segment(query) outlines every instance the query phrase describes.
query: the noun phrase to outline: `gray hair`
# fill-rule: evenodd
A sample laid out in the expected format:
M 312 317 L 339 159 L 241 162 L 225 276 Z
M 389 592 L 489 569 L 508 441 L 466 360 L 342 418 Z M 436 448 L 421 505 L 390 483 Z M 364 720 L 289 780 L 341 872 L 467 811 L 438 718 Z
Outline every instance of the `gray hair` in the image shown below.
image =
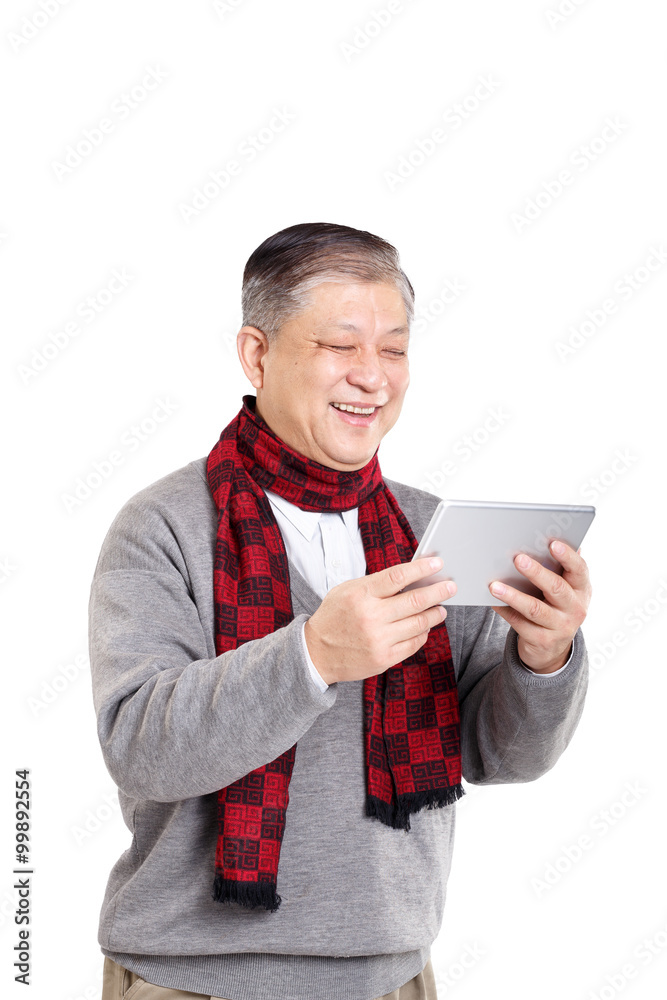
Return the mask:
M 244 269 L 242 293 L 243 324 L 261 329 L 270 341 L 274 339 L 283 324 L 295 314 L 307 308 L 310 290 L 325 281 L 350 282 L 381 282 L 394 285 L 401 294 L 409 326 L 414 316 L 414 289 L 401 268 L 398 253 L 392 245 L 369 232 L 329 223 L 310 223 L 291 226 L 266 239 L 250 256 Z

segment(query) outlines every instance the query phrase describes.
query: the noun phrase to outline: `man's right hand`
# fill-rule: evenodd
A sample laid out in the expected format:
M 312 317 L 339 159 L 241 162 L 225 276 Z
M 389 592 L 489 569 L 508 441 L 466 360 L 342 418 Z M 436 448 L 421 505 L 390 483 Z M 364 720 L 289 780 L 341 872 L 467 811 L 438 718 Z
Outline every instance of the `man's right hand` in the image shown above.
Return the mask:
M 304 634 L 310 656 L 317 670 L 327 684 L 361 679 L 381 673 L 412 655 L 426 642 L 430 628 L 442 622 L 448 612 L 439 603 L 454 595 L 457 586 L 452 582 L 441 582 L 399 593 L 408 584 L 432 575 L 442 568 L 442 559 L 435 557 L 427 557 L 389 567 L 379 572 L 335 586 L 327 593 L 318 609 L 305 624 Z

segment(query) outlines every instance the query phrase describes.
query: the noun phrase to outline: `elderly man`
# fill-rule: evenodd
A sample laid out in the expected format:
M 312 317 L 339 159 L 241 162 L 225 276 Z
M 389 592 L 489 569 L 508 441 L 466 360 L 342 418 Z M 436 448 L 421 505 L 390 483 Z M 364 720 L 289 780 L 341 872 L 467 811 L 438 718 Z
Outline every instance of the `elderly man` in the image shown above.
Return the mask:
M 586 688 L 586 654 L 580 630 L 591 592 L 585 562 L 567 545 L 552 550 L 564 569 L 561 577 L 530 561 L 516 565 L 545 595 L 541 601 L 507 587 L 502 608 L 443 607 L 454 586 L 440 582 L 401 593 L 406 584 L 433 574 L 440 561 L 410 559 L 438 501 L 427 493 L 382 478 L 377 453 L 380 441 L 397 420 L 408 384 L 408 344 L 414 294 L 393 247 L 370 233 L 326 223 L 293 226 L 267 239 L 251 256 L 244 272 L 244 324 L 237 338 L 240 361 L 254 390 L 209 453 L 135 495 L 118 514 L 105 540 L 93 582 L 90 611 L 91 659 L 100 742 L 133 840 L 109 875 L 98 936 L 105 957 L 103 1000 L 153 1000 L 202 996 L 241 1000 L 433 1000 L 437 993 L 428 953 L 441 925 L 461 780 L 482 784 L 533 780 L 554 765 L 577 727 Z

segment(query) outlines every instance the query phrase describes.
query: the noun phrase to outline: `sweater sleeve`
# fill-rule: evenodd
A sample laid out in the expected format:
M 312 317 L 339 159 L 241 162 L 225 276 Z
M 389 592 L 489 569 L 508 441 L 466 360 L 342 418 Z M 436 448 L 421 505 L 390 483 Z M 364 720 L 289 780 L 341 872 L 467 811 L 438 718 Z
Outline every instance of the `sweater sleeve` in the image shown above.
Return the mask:
M 534 780 L 553 767 L 572 737 L 582 713 L 588 678 L 587 656 L 581 629 L 574 636 L 572 655 L 566 667 L 555 675 L 542 675 L 530 672 L 521 665 L 517 649 L 517 633 L 490 608 L 466 607 L 463 611 L 463 630 L 458 678 L 461 719 L 461 735 L 463 776 L 469 782 L 479 784 L 522 782 Z
M 219 656 L 212 656 L 190 581 L 186 560 L 174 532 L 158 513 L 129 505 L 118 515 L 104 543 L 92 585 L 89 609 L 89 638 L 93 691 L 100 742 L 106 766 L 119 788 L 132 797 L 171 802 L 214 792 L 274 759 L 291 747 L 336 700 L 335 684 L 322 693 L 312 681 L 300 634 L 306 615 L 298 615 L 286 626 Z

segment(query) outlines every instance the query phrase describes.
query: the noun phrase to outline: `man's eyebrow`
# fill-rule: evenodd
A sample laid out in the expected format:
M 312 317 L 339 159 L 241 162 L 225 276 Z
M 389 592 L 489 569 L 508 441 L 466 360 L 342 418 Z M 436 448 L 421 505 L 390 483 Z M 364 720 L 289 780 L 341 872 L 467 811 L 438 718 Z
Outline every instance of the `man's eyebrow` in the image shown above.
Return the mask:
M 351 331 L 352 332 L 360 332 L 357 326 L 352 323 L 344 321 L 341 321 L 331 324 L 337 328 Z M 409 328 L 404 325 L 403 326 L 397 327 L 385 332 L 388 334 L 408 334 Z

